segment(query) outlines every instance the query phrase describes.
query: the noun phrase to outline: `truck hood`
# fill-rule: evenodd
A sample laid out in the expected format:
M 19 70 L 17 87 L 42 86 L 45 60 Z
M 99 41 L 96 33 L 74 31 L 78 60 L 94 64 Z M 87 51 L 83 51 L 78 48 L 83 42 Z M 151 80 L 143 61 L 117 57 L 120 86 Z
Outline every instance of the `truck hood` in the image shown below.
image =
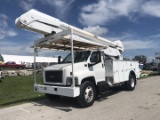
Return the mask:
M 54 70 L 52 69 L 56 70 L 60 70 L 63 69 L 63 68 L 68 66 L 72 64 L 71 63 L 68 63 L 64 64 L 58 64 L 50 66 L 45 68 L 45 70 Z

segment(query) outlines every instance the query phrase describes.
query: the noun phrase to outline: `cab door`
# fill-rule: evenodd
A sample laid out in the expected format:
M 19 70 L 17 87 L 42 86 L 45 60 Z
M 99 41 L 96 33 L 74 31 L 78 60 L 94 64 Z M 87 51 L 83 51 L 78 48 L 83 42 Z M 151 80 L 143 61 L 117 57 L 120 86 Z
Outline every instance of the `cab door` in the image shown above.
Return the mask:
M 96 82 L 103 81 L 105 81 L 105 69 L 103 55 L 100 51 L 95 51 L 93 52 L 92 53 L 90 59 L 89 68 L 92 72 L 93 71 L 95 76 Z

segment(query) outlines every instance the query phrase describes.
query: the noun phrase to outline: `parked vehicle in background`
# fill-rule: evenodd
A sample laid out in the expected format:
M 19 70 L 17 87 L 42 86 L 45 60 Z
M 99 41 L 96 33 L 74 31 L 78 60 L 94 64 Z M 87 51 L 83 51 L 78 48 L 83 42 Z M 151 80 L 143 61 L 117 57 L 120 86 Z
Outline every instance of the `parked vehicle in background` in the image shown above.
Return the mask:
M 142 71 L 144 68 L 144 64 L 140 63 L 139 66 L 139 67 Z
M 0 68 L 3 68 L 3 70 L 7 70 L 22 69 L 31 69 L 33 68 L 32 65 L 34 63 L 33 56 L 16 55 L 10 55 L 4 54 L 0 54 Z M 39 56 L 38 58 L 37 56 L 37 65 L 38 63 L 37 67 L 41 68 L 40 69 L 44 67 L 42 66 L 48 66 L 50 64 L 56 64 L 58 62 L 58 58 L 56 57 L 43 57 Z

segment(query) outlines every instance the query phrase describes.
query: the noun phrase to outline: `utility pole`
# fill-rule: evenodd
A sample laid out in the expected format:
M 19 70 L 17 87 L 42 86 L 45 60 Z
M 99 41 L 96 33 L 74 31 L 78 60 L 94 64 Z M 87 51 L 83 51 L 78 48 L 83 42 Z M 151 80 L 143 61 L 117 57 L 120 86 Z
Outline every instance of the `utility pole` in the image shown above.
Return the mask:
M 156 56 L 155 58 L 157 61 L 158 64 L 160 61 L 160 52 L 156 52 L 155 54 Z
M 160 76 L 160 52 L 156 52 L 155 55 L 156 53 L 156 57 L 155 58 L 157 62 L 157 70 L 159 73 Z

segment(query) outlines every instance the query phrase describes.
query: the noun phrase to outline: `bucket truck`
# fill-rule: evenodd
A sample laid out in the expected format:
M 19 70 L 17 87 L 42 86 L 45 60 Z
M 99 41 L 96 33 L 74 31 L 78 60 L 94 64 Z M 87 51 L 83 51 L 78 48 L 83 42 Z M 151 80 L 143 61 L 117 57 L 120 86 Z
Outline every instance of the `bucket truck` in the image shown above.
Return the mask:
M 124 84 L 127 90 L 134 90 L 138 79 L 140 75 L 138 62 L 134 61 L 124 61 L 121 54 L 124 50 L 123 43 L 119 40 L 114 42 L 70 25 L 55 18 L 43 13 L 33 9 L 21 15 L 21 16 L 16 19 L 15 23 L 18 28 L 26 29 L 35 32 L 40 33 L 44 35 L 44 37 L 35 41 L 33 46 L 34 50 L 34 63 L 35 61 L 34 69 L 34 90 L 37 92 L 45 93 L 47 97 L 52 98 L 56 98 L 59 96 L 64 96 L 76 98 L 77 102 L 83 107 L 87 107 L 91 106 L 94 102 L 98 94 L 102 93 L 112 87 Z M 36 81 L 36 57 L 38 49 L 49 49 L 57 50 L 70 51 L 70 54 L 63 59 L 64 60 L 55 65 L 49 66 L 43 69 L 43 84 L 38 84 Z

